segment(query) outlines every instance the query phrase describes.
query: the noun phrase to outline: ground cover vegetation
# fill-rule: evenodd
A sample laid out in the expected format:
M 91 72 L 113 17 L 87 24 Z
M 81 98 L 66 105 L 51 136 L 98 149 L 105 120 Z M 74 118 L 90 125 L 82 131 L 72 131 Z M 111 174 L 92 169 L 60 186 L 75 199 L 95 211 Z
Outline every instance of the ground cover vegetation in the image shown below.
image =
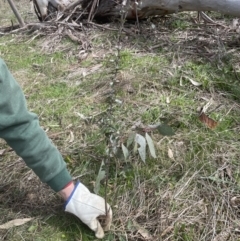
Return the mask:
M 179 241 L 202 240 L 240 240 L 239 218 L 240 184 L 240 137 L 239 133 L 240 109 L 239 105 L 240 95 L 239 83 L 240 77 L 239 35 L 230 28 L 232 18 L 215 13 L 210 16 L 217 22 L 225 26 L 196 22 L 197 13 L 187 13 L 163 18 L 152 18 L 137 24 L 133 22 L 125 22 L 123 32 L 113 30 L 120 26 L 120 22 L 106 23 L 101 27 L 94 25 L 86 25 L 81 35 L 81 41 L 77 42 L 70 38 L 60 36 L 57 32 L 48 33 L 40 32 L 1 34 L 0 41 L 0 56 L 6 61 L 14 76 L 23 88 L 30 110 L 38 114 L 41 125 L 62 153 L 70 171 L 75 180 L 79 179 L 93 191 L 96 186 L 96 181 L 102 161 L 107 162 L 108 182 L 105 189 L 105 178 L 101 183 L 99 193 L 107 198 L 113 209 L 114 217 L 112 228 L 105 236 L 104 240 L 168 240 Z M 31 221 L 21 226 L 0 231 L 0 240 L 95 240 L 94 234 L 73 216 L 64 213 L 62 200 L 35 176 L 2 140 L 0 146 L 0 224 L 16 219 L 33 218 Z M 138 153 L 134 151 L 134 145 L 127 145 L 130 136 L 135 132 L 144 136 L 146 131 L 153 141 L 157 157 L 153 158 L 149 152 L 144 163 Z M 0 26 L 8 26 L 10 21 L 16 21 L 7 3 L 2 2 L 0 20 Z M 28 6 L 19 1 L 17 5 L 25 20 L 36 21 L 35 16 L 31 14 Z M 166 123 L 175 135 L 166 135 L 151 127 L 158 123 Z M 118 153 L 112 157 L 106 154 L 106 149 L 120 146 Z M 127 147 L 130 155 L 125 159 L 121 144 Z M 199 118 L 200 108 L 204 108 L 206 116 Z

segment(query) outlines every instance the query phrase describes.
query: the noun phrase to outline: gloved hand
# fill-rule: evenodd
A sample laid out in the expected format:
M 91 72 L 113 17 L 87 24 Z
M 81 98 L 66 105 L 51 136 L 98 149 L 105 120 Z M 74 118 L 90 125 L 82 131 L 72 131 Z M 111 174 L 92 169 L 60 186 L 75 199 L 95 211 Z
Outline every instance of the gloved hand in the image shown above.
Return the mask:
M 85 187 L 81 182 L 77 182 L 74 189 L 70 196 L 66 202 L 65 207 L 65 211 L 73 214 L 76 216 L 92 230 L 94 231 L 97 238 L 104 238 L 104 231 L 109 231 L 112 220 L 112 212 L 111 208 L 109 204 L 107 204 L 107 208 L 108 212 L 106 217 L 105 200 L 101 197 L 95 194 L 90 193 L 87 187 Z M 104 223 L 102 227 L 98 219 L 99 215 L 101 219 L 105 218 Z

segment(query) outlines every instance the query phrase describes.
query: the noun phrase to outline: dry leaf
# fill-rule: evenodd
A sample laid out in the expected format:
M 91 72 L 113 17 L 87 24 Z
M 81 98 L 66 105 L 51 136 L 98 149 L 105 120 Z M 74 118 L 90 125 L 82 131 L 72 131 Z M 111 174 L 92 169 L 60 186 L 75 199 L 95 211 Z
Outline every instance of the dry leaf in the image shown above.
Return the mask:
M 201 83 L 196 81 L 186 76 L 183 76 L 183 77 L 191 82 L 194 86 L 199 86 L 203 84 Z M 182 77 L 180 80 L 180 86 L 182 86 Z
M 133 221 L 133 225 L 137 230 L 138 233 L 146 240 L 152 240 L 152 237 L 149 231 L 144 228 L 137 223 L 138 222 Z
M 230 231 L 224 231 L 220 233 L 212 240 L 215 241 L 227 241 L 230 236 Z
M 34 218 L 25 218 L 23 219 L 18 219 L 12 220 L 4 224 L 0 225 L 0 229 L 8 229 L 13 227 L 22 225 L 32 220 Z
M 84 77 L 88 75 L 92 74 L 100 70 L 102 66 L 102 64 L 98 64 L 90 68 L 80 68 L 76 69 L 70 73 L 67 77 L 68 79 L 77 78 L 78 76 L 82 76 Z
M 4 149 L 0 150 L 0 156 L 4 154 L 6 150 L 7 149 Z
M 72 143 L 74 140 L 74 135 L 72 131 L 70 131 L 70 134 L 69 143 Z
M 86 117 L 84 114 L 77 112 L 74 113 L 82 119 L 85 120 L 91 119 L 91 117 Z
M 233 19 L 232 22 L 232 29 L 236 30 L 240 27 L 240 23 L 239 19 Z
M 211 99 L 206 101 L 208 102 L 201 108 L 201 112 L 202 112 L 206 113 L 209 107 L 214 104 L 214 102 L 212 98 Z
M 209 117 L 203 112 L 199 115 L 199 120 L 203 123 L 208 127 L 211 129 L 214 129 L 216 127 L 218 123 Z
M 236 198 L 236 196 L 232 198 L 231 198 L 230 202 L 233 207 L 238 208 L 240 205 L 240 198 L 238 195 Z
M 225 168 L 225 171 L 227 175 L 230 179 L 230 180 L 234 180 L 232 173 L 231 167 L 230 169 L 228 166 Z
M 195 86 L 201 86 L 202 84 L 189 78 L 189 81 Z
M 174 159 L 174 156 L 172 151 L 169 147 L 168 150 L 168 156 L 170 159 Z

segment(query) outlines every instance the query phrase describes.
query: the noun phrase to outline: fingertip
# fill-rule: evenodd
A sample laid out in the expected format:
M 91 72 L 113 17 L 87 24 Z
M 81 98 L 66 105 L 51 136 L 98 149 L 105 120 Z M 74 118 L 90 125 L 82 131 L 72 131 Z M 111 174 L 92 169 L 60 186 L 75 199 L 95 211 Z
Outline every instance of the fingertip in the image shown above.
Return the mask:
M 97 227 L 97 231 L 96 229 L 95 235 L 98 239 L 102 239 L 104 236 L 104 232 L 102 227 L 101 226 L 99 222 L 98 221 Z

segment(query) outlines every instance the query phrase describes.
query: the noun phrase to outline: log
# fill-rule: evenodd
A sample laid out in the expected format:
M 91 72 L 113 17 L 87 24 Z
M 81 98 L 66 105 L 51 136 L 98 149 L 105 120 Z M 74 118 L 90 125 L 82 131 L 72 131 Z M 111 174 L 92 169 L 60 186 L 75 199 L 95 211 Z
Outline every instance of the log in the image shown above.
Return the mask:
M 127 0 L 127 6 L 123 8 L 122 4 L 125 0 L 99 0 L 97 6 L 94 13 L 95 17 L 100 18 L 112 16 L 119 17 L 121 14 L 121 10 L 125 9 L 126 13 L 127 19 L 139 19 L 146 18 L 152 16 L 158 15 L 162 16 L 168 14 L 176 13 L 186 11 L 214 11 L 238 17 L 240 17 L 240 0 Z M 83 0 L 82 6 L 88 9 L 91 9 L 92 3 L 96 0 Z

